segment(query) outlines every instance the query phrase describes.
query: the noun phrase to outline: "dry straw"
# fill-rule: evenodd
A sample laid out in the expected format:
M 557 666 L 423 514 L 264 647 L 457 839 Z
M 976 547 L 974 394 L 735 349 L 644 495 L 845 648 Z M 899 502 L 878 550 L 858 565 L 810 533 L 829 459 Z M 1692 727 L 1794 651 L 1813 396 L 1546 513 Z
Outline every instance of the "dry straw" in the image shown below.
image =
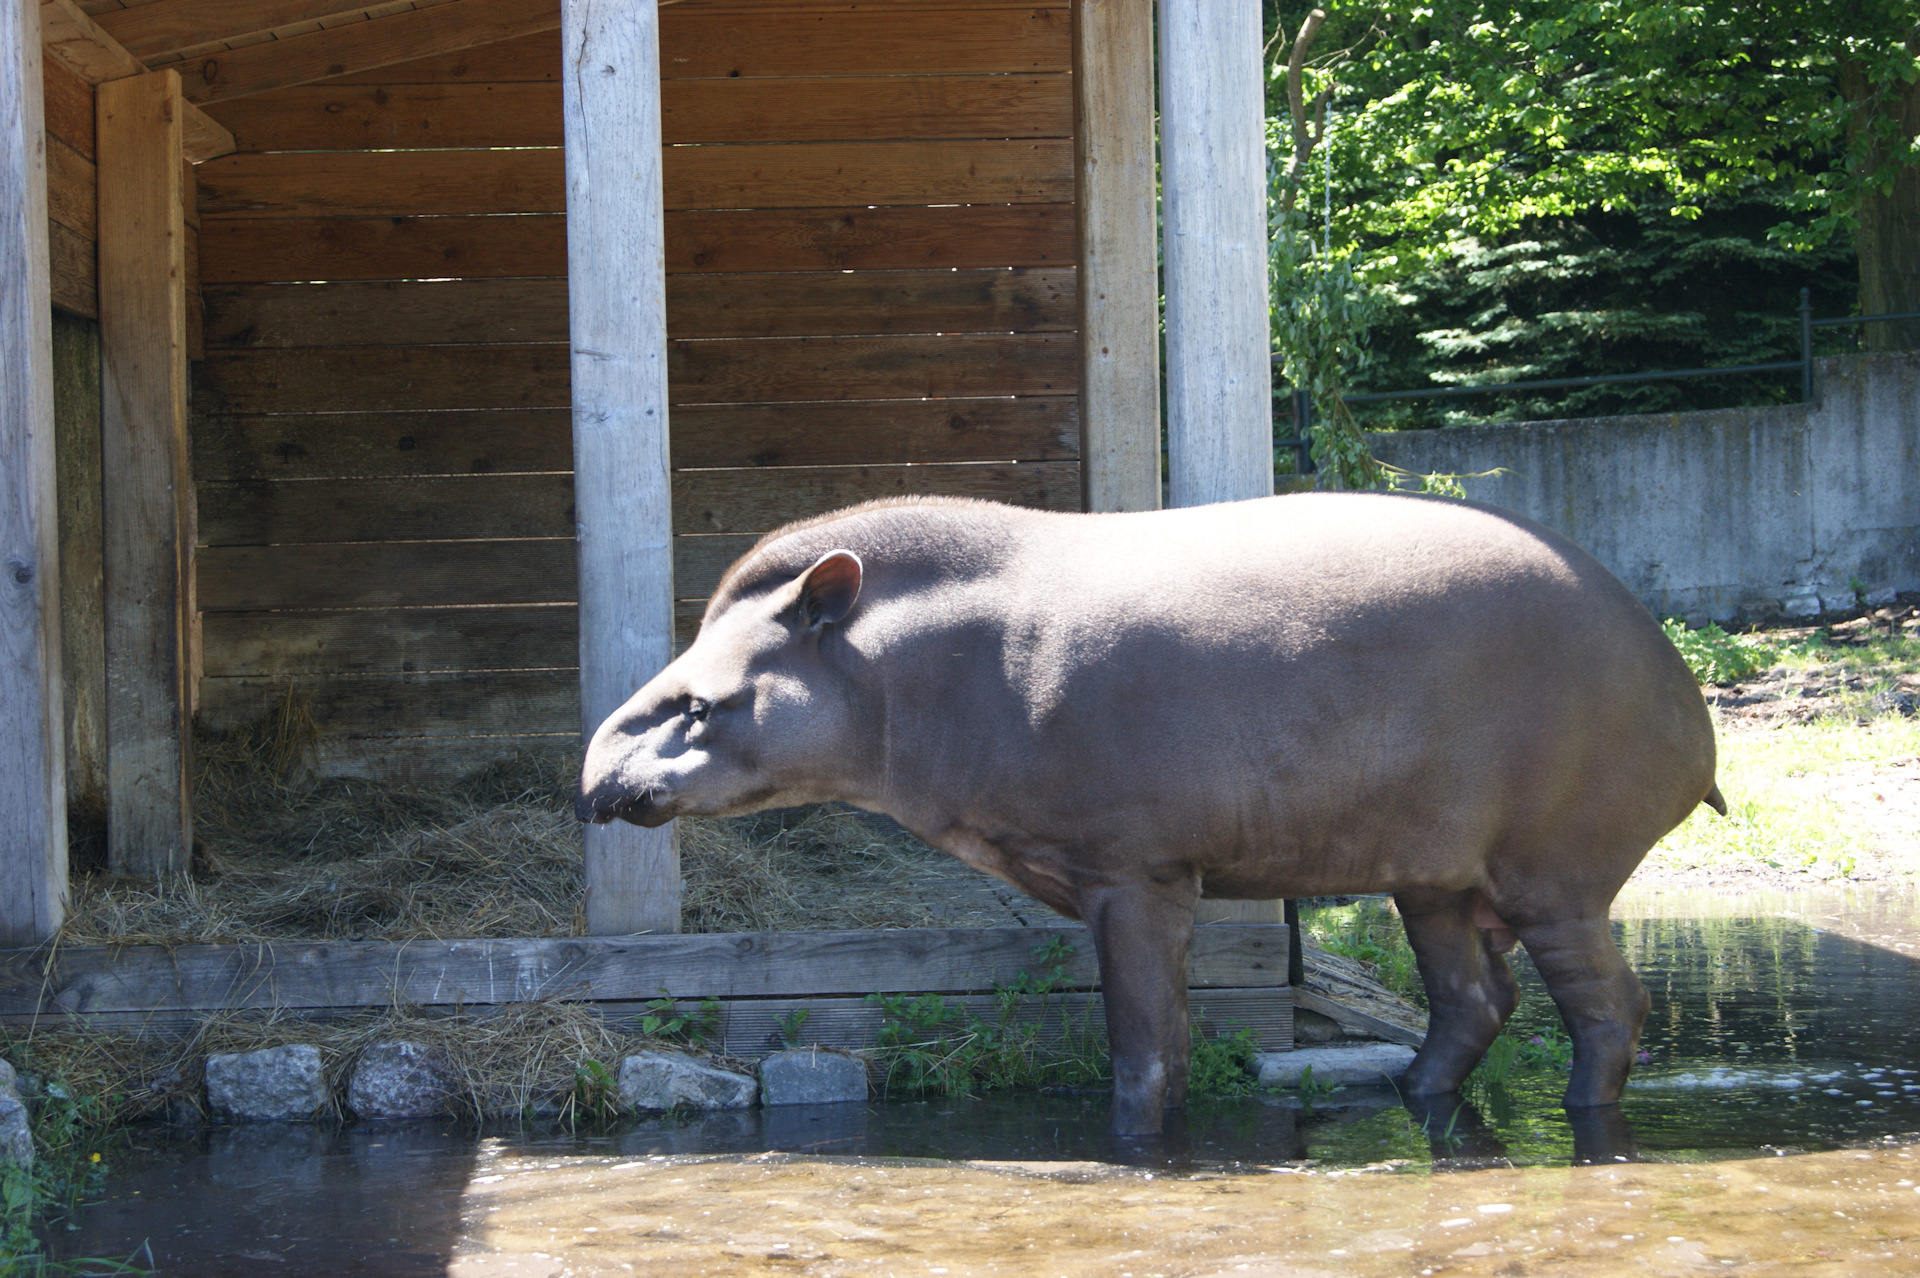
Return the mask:
M 414 786 L 315 776 L 309 766 L 316 732 L 303 704 L 290 697 L 255 729 L 196 740 L 196 856 L 192 875 L 157 886 L 94 875 L 78 878 L 60 946 L 563 936 L 582 932 L 582 839 L 571 811 L 577 756 L 519 754 L 446 786 Z M 154 1030 L 94 1030 L 60 1021 L 0 1032 L 0 1050 L 19 1067 L 104 1101 L 117 1121 L 200 1103 L 207 1056 L 298 1042 L 317 1045 L 337 1098 L 361 1051 L 374 1042 L 406 1038 L 439 1051 L 458 1079 L 455 1107 L 472 1117 L 568 1111 L 585 1061 L 610 1070 L 641 1042 L 631 1022 L 612 1021 L 579 1004 L 544 1002 L 445 1014 L 398 1008 L 314 1021 L 283 1013 L 228 1013 Z M 684 926 L 688 932 L 999 925 L 1015 922 L 1010 893 L 883 820 L 843 808 L 816 808 L 735 819 L 679 822 Z
M 202 737 L 196 743 L 196 861 L 192 876 L 154 886 L 94 874 L 77 880 L 63 945 L 235 943 L 298 939 L 401 939 L 565 936 L 582 932 L 582 834 L 570 811 L 577 760 L 558 754 L 513 756 L 452 784 L 428 787 L 313 776 L 305 764 L 314 734 L 303 705 L 290 699 L 251 732 Z M 679 822 L 685 930 L 698 932 L 979 925 L 1014 921 L 982 879 L 886 821 L 843 808 L 821 808 L 726 820 Z

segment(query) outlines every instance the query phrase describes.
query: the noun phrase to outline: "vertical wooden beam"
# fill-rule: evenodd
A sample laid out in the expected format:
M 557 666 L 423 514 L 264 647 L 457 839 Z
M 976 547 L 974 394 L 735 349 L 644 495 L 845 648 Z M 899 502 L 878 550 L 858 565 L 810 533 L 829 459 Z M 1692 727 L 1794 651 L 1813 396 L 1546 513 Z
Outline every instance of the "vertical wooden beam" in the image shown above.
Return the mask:
M 1159 345 L 1153 97 L 1153 0 L 1080 0 L 1075 9 L 1075 59 L 1079 322 L 1081 349 L 1081 458 L 1084 506 L 1089 511 L 1157 510 L 1161 501 Z
M 1260 0 L 1160 0 L 1160 71 L 1170 498 L 1176 507 L 1270 495 L 1273 483 L 1261 24 Z
M 184 101 L 177 73 L 165 70 L 104 83 L 96 88 L 100 318 L 103 392 L 102 419 L 103 536 L 108 705 L 109 863 L 116 872 L 151 880 L 188 871 L 192 845 L 187 598 L 192 513 L 186 406 L 185 234 L 182 181 Z
M 52 935 L 64 918 L 67 871 L 55 443 L 52 389 L 51 315 L 41 43 L 37 0 L 0 0 L 0 946 L 32 945 Z
M 563 89 L 576 517 L 579 552 L 579 620 L 583 734 L 587 735 L 672 658 L 672 579 L 658 14 L 655 0 L 562 0 Z M 672 825 L 650 830 L 618 822 L 586 828 L 586 923 L 591 934 L 679 931 L 680 914 L 679 852 Z

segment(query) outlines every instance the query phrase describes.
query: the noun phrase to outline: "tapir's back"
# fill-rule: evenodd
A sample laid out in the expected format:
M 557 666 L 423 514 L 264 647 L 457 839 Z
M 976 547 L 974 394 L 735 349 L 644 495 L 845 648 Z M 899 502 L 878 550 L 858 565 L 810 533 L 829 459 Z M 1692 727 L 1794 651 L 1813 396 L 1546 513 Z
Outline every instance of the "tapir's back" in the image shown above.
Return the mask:
M 1651 616 L 1609 572 L 1569 541 L 1529 521 L 1468 503 L 1378 494 L 1310 494 L 1181 510 L 1121 515 L 1056 515 L 974 503 L 883 503 L 811 526 L 784 552 L 797 566 L 840 544 L 866 557 L 870 581 L 848 626 L 849 642 L 876 655 L 892 693 L 895 767 L 946 806 L 992 802 L 1011 825 L 1094 846 L 1185 843 L 1216 849 L 1215 884 L 1281 867 L 1286 883 L 1245 884 L 1247 895 L 1393 889 L 1415 879 L 1480 876 L 1490 855 L 1533 860 L 1584 829 L 1596 878 L 1617 887 L 1648 846 L 1696 805 L 1713 783 L 1711 722 L 1687 670 Z

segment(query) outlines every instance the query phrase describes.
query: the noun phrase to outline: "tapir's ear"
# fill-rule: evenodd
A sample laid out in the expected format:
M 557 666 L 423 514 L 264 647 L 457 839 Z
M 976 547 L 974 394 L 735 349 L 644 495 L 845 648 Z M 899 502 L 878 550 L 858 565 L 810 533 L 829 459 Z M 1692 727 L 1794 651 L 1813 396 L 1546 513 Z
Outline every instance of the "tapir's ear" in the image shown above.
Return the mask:
M 859 594 L 864 573 L 860 558 L 850 550 L 838 549 L 825 554 L 801 577 L 798 609 L 803 625 L 814 626 L 837 623 L 851 610 Z

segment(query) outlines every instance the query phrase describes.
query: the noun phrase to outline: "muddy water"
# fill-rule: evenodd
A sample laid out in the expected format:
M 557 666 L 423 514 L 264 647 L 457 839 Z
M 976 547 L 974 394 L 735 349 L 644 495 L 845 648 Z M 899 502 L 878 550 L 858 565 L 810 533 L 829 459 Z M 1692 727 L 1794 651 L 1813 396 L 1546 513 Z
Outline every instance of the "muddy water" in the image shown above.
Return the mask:
M 1618 912 L 1623 943 L 1656 997 L 1649 1053 L 1615 1121 L 1572 1126 L 1553 1099 L 1557 1078 L 1531 1074 L 1460 1103 L 1409 1111 L 1389 1093 L 1346 1092 L 1307 1107 L 1288 1097 L 1195 1106 L 1183 1131 L 1156 1145 L 1115 1147 L 1104 1135 L 1101 1097 L 1057 1096 L 799 1109 L 647 1123 L 595 1138 L 468 1133 L 452 1125 L 345 1131 L 260 1127 L 187 1134 L 147 1133 L 121 1158 L 107 1196 L 56 1244 L 64 1255 L 127 1255 L 145 1245 L 162 1273 L 531 1275 L 657 1273 L 1252 1275 L 1482 1273 L 1920 1273 L 1920 1104 L 1920 994 L 1920 912 L 1911 899 L 1875 894 L 1770 899 L 1625 897 Z M 1522 1027 L 1547 1026 L 1552 1012 L 1523 963 Z

